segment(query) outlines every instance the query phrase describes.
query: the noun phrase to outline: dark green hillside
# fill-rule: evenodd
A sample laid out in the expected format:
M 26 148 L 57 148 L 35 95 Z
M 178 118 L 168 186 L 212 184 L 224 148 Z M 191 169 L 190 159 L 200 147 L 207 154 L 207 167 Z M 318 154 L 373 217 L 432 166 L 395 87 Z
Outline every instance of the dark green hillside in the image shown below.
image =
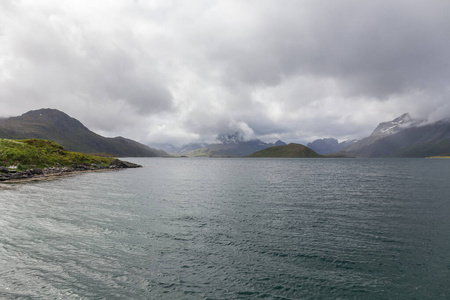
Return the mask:
M 107 166 L 116 160 L 116 158 L 95 156 L 87 154 L 68 151 L 61 146 L 51 141 L 34 139 L 20 140 L 0 139 L 0 166 L 4 167 L 15 166 L 20 170 L 31 168 L 39 168 L 56 167 L 54 166 L 63 167 L 72 166 L 76 164 Z
M 413 127 L 404 129 L 397 133 L 373 140 L 370 137 L 366 138 L 338 153 L 345 156 L 358 157 L 421 157 L 450 155 L 450 122 L 447 120 L 442 120 L 431 124 Z
M 73 151 L 87 153 L 103 153 L 118 156 L 139 156 L 144 157 L 165 156 L 168 154 L 163 151 L 154 149 L 132 140 L 121 137 L 111 138 L 107 138 L 99 135 L 91 131 L 77 120 L 60 111 L 53 109 L 41 109 L 28 112 L 18 117 L 14 117 L 6 119 L 0 119 L 0 138 L 15 139 L 33 139 L 31 138 L 51 140 L 63 146 L 67 149 Z
M 312 158 L 325 157 L 320 155 L 313 150 L 305 146 L 300 144 L 291 143 L 286 145 L 270 147 L 256 152 L 249 156 L 250 157 L 286 158 Z

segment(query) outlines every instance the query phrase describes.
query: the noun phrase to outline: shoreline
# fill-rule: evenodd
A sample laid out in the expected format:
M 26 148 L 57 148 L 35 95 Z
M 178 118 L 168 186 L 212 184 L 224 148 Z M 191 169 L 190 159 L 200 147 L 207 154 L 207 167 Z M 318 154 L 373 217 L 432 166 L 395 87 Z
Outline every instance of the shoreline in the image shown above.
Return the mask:
M 48 181 L 55 180 L 59 179 L 57 178 L 74 176 L 78 174 L 89 173 L 98 172 L 117 171 L 124 170 L 122 169 L 99 169 L 95 170 L 75 171 L 62 172 L 58 173 L 52 173 L 40 175 L 38 175 L 26 178 L 22 178 L 8 179 L 0 181 L 0 186 L 3 185 L 22 183 L 37 181 Z
M 29 169 L 19 172 L 15 170 L 11 170 L 4 168 L 0 171 L 0 184 L 23 183 L 25 182 L 53 180 L 59 178 L 57 177 L 74 175 L 84 173 L 107 171 L 117 171 L 130 168 L 142 168 L 140 165 L 120 160 L 116 160 L 109 166 L 90 165 L 78 164 L 71 167 L 54 167 L 42 169 L 38 168 L 33 169 Z

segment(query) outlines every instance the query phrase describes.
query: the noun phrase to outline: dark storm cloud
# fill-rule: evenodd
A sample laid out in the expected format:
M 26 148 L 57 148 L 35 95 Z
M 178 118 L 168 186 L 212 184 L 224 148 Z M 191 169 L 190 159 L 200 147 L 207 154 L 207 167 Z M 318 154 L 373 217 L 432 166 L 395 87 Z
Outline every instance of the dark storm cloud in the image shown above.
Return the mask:
M 3 115 L 20 114 L 30 109 L 52 107 L 64 110 L 100 132 L 109 135 L 125 135 L 145 141 L 187 142 L 193 140 L 211 140 L 218 133 L 240 128 L 250 136 L 307 141 L 312 138 L 333 136 L 339 138 L 360 137 L 369 133 L 378 123 L 408 112 L 417 117 L 436 119 L 450 115 L 448 101 L 450 86 L 446 80 L 450 75 L 450 17 L 450 2 L 434 0 L 425 2 L 407 0 L 391 1 L 364 1 L 348 0 L 326 1 L 264 1 L 152 1 L 140 2 L 124 0 L 108 1 L 3 1 L 0 5 L 0 69 L 0 108 Z
M 248 33 L 237 33 L 224 42 L 222 34 L 210 37 L 214 46 L 209 51 L 213 61 L 226 65 L 224 73 L 237 81 L 252 84 L 277 85 L 284 77 L 299 74 L 306 74 L 319 77 L 333 77 L 343 86 L 345 94 L 382 98 L 411 89 L 433 88 L 447 83 L 445 79 L 450 73 L 449 53 L 450 39 L 450 20 L 447 16 L 450 4 L 443 1 L 433 1 L 421 4 L 416 1 L 334 1 L 330 2 L 316 1 L 306 1 L 300 2 L 283 1 L 278 5 L 262 5 L 263 11 L 256 9 L 264 18 L 258 28 Z M 222 43 L 213 41 L 219 39 Z

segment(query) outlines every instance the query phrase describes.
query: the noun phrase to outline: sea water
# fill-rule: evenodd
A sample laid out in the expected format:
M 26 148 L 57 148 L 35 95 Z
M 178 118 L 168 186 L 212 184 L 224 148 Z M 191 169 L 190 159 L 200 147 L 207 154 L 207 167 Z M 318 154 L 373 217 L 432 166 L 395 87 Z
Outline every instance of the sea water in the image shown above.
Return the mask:
M 0 192 L 0 299 L 333 299 L 450 299 L 450 160 L 426 159 L 232 159 L 131 158 L 127 160 L 144 165 L 139 169 L 79 174 L 50 181 L 2 185 Z

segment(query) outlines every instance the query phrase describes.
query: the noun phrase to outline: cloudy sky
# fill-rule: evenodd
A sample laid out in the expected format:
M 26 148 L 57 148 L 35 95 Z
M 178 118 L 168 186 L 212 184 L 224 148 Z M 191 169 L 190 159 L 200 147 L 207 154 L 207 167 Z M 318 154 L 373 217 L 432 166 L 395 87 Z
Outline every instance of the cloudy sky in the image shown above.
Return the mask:
M 408 112 L 414 117 L 435 120 L 450 116 L 450 1 L 444 0 L 378 0 L 374 1 L 346 0 L 321 1 L 317 0 L 188 0 L 95 0 L 0 0 L 0 117 L 15 116 L 38 108 L 56 108 L 79 120 L 92 130 L 106 136 L 124 136 L 146 143 L 171 143 L 180 144 L 196 141 L 211 141 L 218 133 L 242 130 L 249 138 L 258 137 L 265 141 L 308 142 L 317 138 L 334 137 L 341 140 L 366 136 L 381 122 Z

